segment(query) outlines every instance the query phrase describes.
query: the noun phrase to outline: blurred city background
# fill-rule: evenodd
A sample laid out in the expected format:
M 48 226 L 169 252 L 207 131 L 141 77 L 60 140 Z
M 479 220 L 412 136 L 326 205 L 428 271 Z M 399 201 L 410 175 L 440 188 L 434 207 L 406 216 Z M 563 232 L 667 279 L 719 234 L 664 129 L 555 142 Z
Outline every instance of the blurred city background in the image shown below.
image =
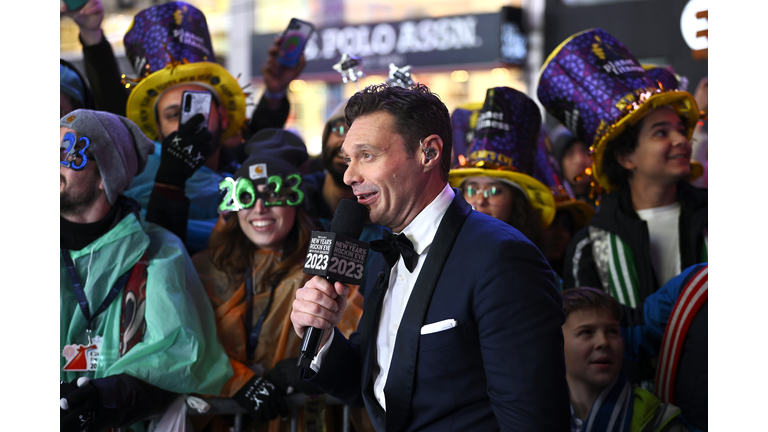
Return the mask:
M 439 95 L 451 112 L 460 105 L 484 100 L 486 89 L 497 86 L 507 86 L 525 92 L 534 99 L 539 70 L 549 53 L 572 34 L 593 27 L 602 28 L 621 40 L 643 64 L 668 65 L 680 76 L 687 78 L 688 91 L 692 92 L 701 78 L 707 76 L 707 21 L 708 0 L 487 0 L 480 2 L 458 0 L 187 0 L 206 14 L 217 62 L 225 66 L 243 87 L 251 82 L 249 102 L 257 102 L 263 91 L 260 68 L 266 58 L 268 47 L 294 17 L 313 23 L 317 29 L 305 51 L 307 65 L 300 78 L 290 84 L 291 113 L 285 127 L 302 135 L 312 156 L 320 153 L 322 128 L 329 114 L 339 102 L 365 86 L 385 82 L 391 62 L 400 67 L 410 65 L 414 80 L 426 85 Z M 124 54 L 123 38 L 137 12 L 163 0 L 102 0 L 106 13 L 103 29 L 117 56 L 123 73 L 128 77 L 137 76 Z M 60 56 L 82 69 L 82 52 L 76 24 L 67 17 L 61 17 Z M 342 83 L 341 75 L 331 67 L 340 60 L 343 53 L 362 57 L 365 77 L 358 82 Z M 547 117 L 547 124 L 554 125 L 554 119 Z M 249 117 L 254 106 L 247 107 Z

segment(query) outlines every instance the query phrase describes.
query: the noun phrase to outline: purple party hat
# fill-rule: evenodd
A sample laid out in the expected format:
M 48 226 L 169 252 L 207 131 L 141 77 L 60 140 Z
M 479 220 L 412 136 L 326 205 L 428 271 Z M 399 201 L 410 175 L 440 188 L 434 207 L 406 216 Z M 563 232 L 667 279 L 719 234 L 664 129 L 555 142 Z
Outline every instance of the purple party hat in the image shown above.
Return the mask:
M 508 87 L 488 88 L 483 106 L 478 116 L 473 139 L 467 152 L 467 166 L 488 166 L 516 171 L 530 175 L 532 174 L 541 119 L 539 108 L 532 100 L 523 93 Z
M 543 226 L 548 226 L 554 217 L 555 210 L 552 195 L 544 184 L 532 177 L 535 163 L 537 141 L 541 124 L 541 114 L 536 103 L 523 93 L 508 87 L 497 87 L 487 89 L 484 103 L 478 114 L 474 131 L 474 136 L 467 151 L 465 165 L 449 171 L 449 182 L 452 186 L 460 187 L 465 179 L 476 176 L 484 176 L 498 178 L 523 191 L 531 204 L 541 215 Z
M 216 62 L 206 19 L 203 13 L 192 5 L 181 2 L 169 2 L 145 9 L 136 14 L 131 25 L 124 38 L 126 54 L 139 77 L 164 69 L 172 61 L 190 63 L 205 61 Z
M 484 103 L 480 102 L 478 103 L 470 103 L 457 107 L 451 115 L 451 122 L 453 133 L 453 145 L 452 147 L 454 155 L 452 159 L 452 168 L 466 164 L 466 151 L 474 138 L 476 124 L 478 115 Z

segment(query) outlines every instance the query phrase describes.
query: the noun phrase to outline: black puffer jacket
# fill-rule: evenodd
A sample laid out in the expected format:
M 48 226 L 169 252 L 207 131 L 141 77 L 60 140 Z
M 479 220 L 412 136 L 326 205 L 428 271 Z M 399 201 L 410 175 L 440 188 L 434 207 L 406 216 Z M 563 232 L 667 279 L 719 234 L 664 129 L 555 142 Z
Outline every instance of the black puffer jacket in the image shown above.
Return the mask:
M 634 255 L 639 283 L 638 290 L 639 300 L 643 301 L 647 296 L 658 290 L 659 286 L 652 264 L 650 254 L 650 238 L 647 223 L 639 218 L 632 205 L 632 199 L 630 189 L 626 187 L 615 192 L 605 195 L 597 213 L 591 221 L 590 226 L 602 229 L 618 236 L 630 247 Z M 678 184 L 678 200 L 681 205 L 679 225 L 681 269 L 706 261 L 702 254 L 704 247 L 703 231 L 708 225 L 708 194 L 707 190 L 697 188 L 684 181 Z M 604 283 L 600 277 L 588 233 L 587 228 L 577 232 L 566 250 L 563 274 L 564 289 L 579 286 L 603 287 Z

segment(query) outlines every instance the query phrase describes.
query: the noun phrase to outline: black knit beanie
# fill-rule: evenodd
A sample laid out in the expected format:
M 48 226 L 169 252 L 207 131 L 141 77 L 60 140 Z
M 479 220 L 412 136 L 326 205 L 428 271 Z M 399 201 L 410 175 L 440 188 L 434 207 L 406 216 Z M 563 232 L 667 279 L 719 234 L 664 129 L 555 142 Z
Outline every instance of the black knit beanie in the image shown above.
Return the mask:
M 264 183 L 269 176 L 278 175 L 284 178 L 291 174 L 299 173 L 299 167 L 308 160 L 308 154 L 304 142 L 296 135 L 286 130 L 275 128 L 269 128 L 260 131 L 249 139 L 245 151 L 247 158 L 240 168 L 236 172 L 234 178 L 238 179 L 242 177 L 250 178 L 255 183 Z

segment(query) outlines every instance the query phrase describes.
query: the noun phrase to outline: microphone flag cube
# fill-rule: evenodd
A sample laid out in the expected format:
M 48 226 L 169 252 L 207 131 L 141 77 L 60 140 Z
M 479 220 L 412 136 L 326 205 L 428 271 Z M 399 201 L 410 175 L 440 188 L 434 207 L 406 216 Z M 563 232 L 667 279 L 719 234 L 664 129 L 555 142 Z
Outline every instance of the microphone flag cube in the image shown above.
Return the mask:
M 311 237 L 303 271 L 307 274 L 319 275 L 345 283 L 357 285 L 361 284 L 370 245 L 365 242 L 333 232 L 312 231 Z

